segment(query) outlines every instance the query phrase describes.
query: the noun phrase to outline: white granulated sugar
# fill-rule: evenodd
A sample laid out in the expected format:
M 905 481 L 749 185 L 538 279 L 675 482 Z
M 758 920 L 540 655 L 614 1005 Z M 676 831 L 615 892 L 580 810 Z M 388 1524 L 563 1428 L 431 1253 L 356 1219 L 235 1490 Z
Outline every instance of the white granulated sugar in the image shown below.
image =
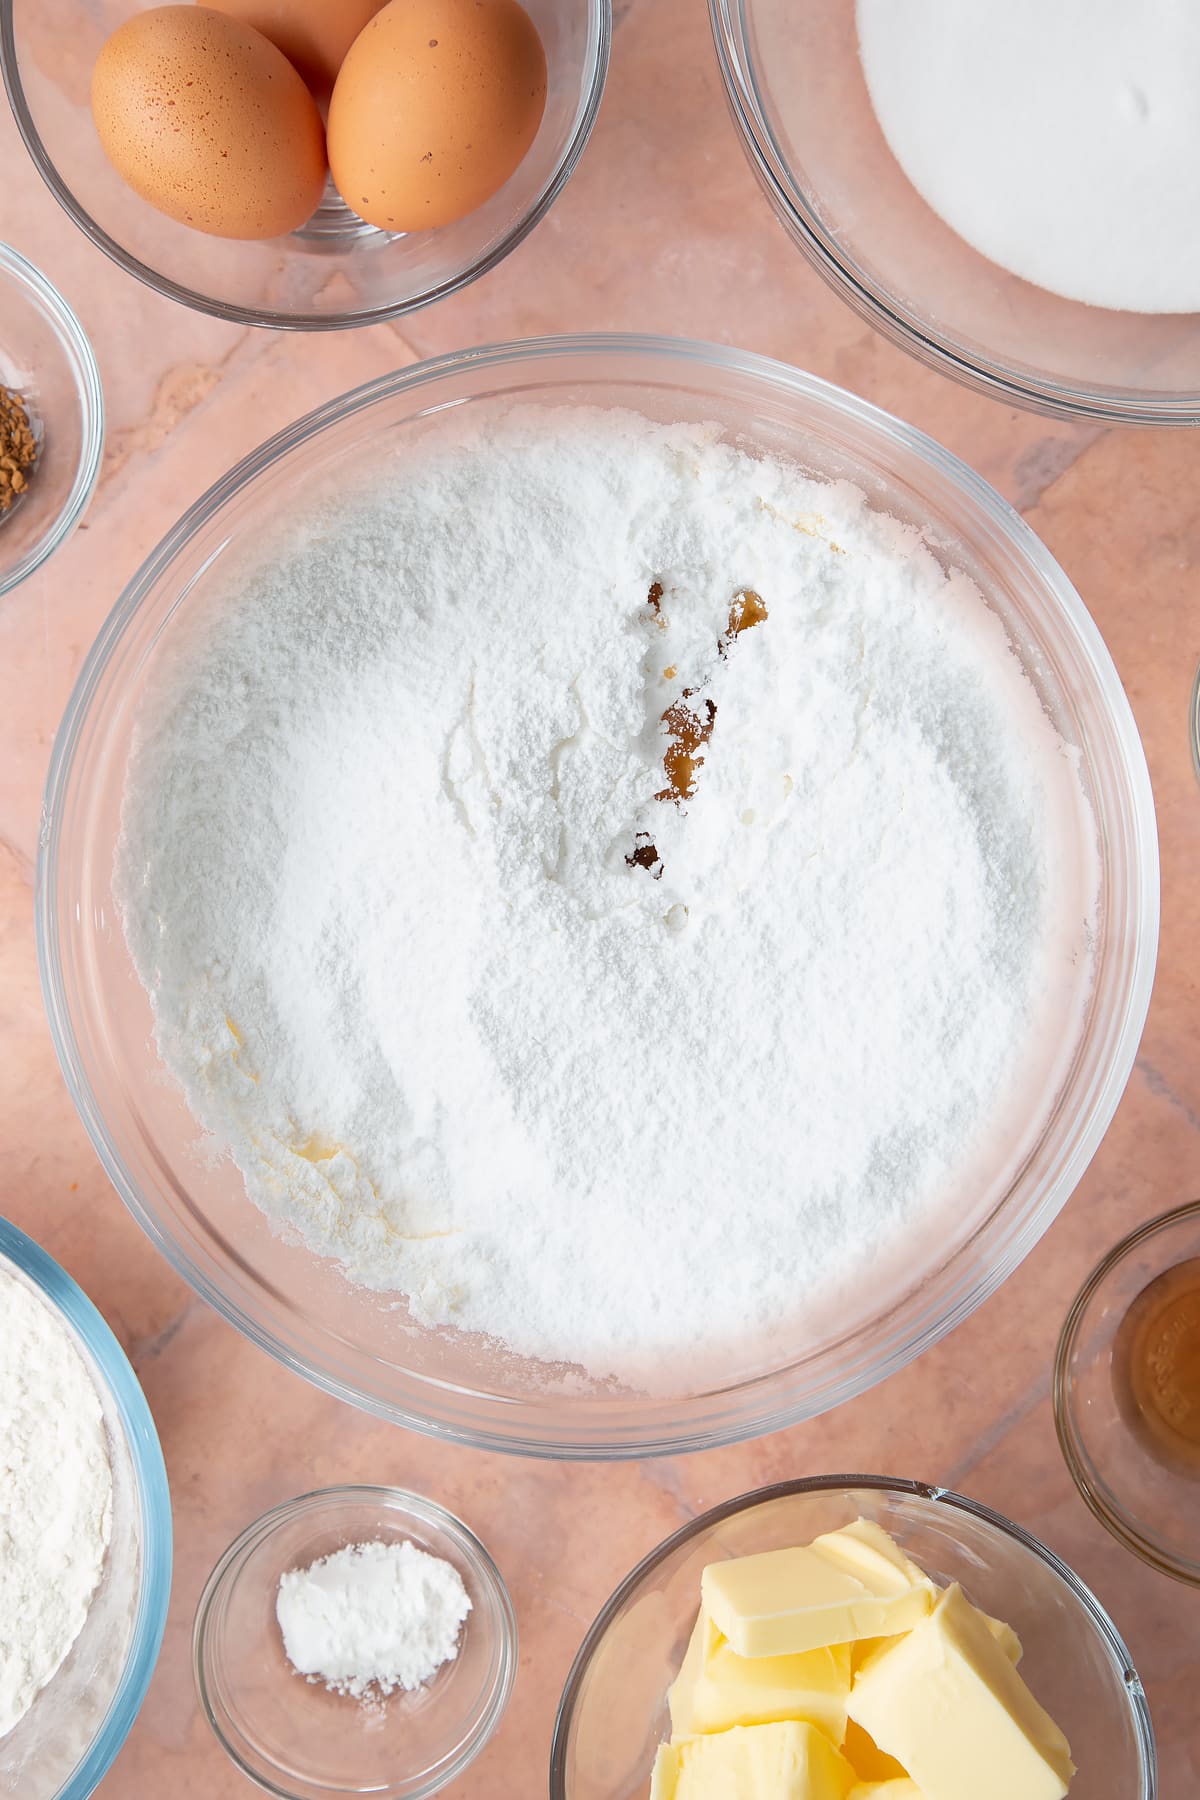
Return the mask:
M 928 204 L 970 244 L 1004 268 L 1055 293 L 1096 306 L 1149 313 L 1200 312 L 1200 7 L 1190 0 L 900 0 L 856 0 L 863 70 L 878 121 L 899 164 Z
M 0 1738 L 11 1732 L 62 1665 L 82 1629 L 101 1578 L 111 1527 L 112 1482 L 101 1402 L 70 1333 L 45 1301 L 21 1280 L 0 1267 Z
M 1075 767 L 978 590 L 850 487 L 817 484 L 781 461 L 758 460 L 698 426 L 657 426 L 631 413 L 524 408 L 398 458 L 368 495 L 319 509 L 225 605 L 212 604 L 163 669 L 129 766 L 116 882 L 128 944 L 153 1001 L 158 1043 L 197 1117 L 232 1153 L 256 1204 L 363 1285 L 404 1295 L 416 1320 L 487 1334 L 524 1355 L 667 1391 L 774 1341 L 794 1347 L 812 1301 L 980 1192 L 973 1171 L 1005 1095 L 1023 1080 L 1035 1111 L 1052 1101 L 1051 1067 L 1077 1029 L 1096 891 L 1094 833 Z M 687 691 L 713 727 L 687 803 L 665 802 L 668 711 Z M 769 615 L 731 641 L 729 615 L 749 589 Z
M 336 1691 L 359 1699 L 374 1691 L 384 1695 L 421 1686 L 458 1653 L 460 1630 L 473 1605 L 456 1567 L 404 1540 L 397 1542 L 375 1541 L 347 1546 L 303 1568 L 284 1572 L 278 1585 L 276 1612 L 288 1659 L 298 1671 Z

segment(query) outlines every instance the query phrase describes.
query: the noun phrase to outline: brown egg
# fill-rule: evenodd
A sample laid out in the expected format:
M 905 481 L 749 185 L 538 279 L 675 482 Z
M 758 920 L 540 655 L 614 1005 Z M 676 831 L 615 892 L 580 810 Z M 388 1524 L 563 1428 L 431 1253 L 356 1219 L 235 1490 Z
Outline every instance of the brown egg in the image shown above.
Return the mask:
M 517 0 L 391 0 L 354 41 L 338 75 L 329 110 L 328 143 L 333 179 L 348 204 L 366 220 L 389 231 L 411 231 L 444 225 L 465 215 L 489 199 L 517 168 L 536 136 L 546 99 L 546 58 L 538 32 Z
M 214 9 L 245 22 L 273 42 L 297 69 L 315 94 L 329 95 L 341 65 L 354 39 L 387 0 L 210 0 Z
M 302 225 L 320 202 L 326 175 L 323 130 L 315 102 L 298 73 L 276 47 L 251 28 L 207 7 L 175 4 L 134 15 L 104 43 L 92 76 L 92 110 L 103 148 L 122 177 L 148 202 L 174 219 L 216 236 L 246 239 L 271 238 Z

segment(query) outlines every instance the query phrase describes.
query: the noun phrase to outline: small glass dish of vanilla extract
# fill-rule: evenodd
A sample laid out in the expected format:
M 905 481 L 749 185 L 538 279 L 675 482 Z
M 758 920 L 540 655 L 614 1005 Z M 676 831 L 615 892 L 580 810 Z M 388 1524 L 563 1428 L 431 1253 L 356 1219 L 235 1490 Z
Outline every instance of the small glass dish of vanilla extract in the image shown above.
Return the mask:
M 1117 1244 L 1091 1273 L 1073 1303 L 1060 1335 L 1054 1374 L 1054 1410 L 1059 1439 L 1069 1470 L 1085 1502 L 1115 1537 L 1161 1572 L 1200 1587 L 1200 1201 L 1194 1201 L 1143 1225 Z

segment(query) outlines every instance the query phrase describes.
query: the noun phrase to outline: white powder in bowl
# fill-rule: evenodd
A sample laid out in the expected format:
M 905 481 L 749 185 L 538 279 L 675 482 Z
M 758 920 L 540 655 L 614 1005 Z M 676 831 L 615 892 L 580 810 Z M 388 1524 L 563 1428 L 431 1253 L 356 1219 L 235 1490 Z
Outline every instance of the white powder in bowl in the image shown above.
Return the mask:
M 374 1541 L 347 1546 L 303 1568 L 284 1572 L 277 1588 L 276 1612 L 287 1656 L 296 1670 L 334 1690 L 359 1699 L 374 1691 L 386 1696 L 397 1688 L 410 1691 L 429 1681 L 440 1667 L 457 1656 L 461 1628 L 473 1605 L 456 1567 L 405 1540 L 397 1542 Z
M 82 1630 L 103 1572 L 111 1528 L 112 1480 L 102 1405 L 72 1336 L 49 1304 L 22 1280 L 0 1268 L 0 1738 L 12 1731 L 61 1667 Z
M 973 247 L 1013 273 L 1067 298 L 1102 307 L 1148 313 L 1200 312 L 1200 6 L 1189 0 L 856 0 L 861 60 L 875 111 L 895 158 L 928 204 Z
M 128 944 L 153 1003 L 159 1049 L 197 1117 L 231 1152 L 257 1205 L 359 1283 L 405 1296 L 416 1320 L 487 1334 L 523 1355 L 662 1390 L 794 1350 L 815 1305 L 923 1237 L 943 1241 L 1053 1097 L 1082 1016 L 1097 888 L 1095 831 L 1076 771 L 994 614 L 967 577 L 944 571 L 915 531 L 871 510 L 860 491 L 736 449 L 708 428 L 655 425 L 632 413 L 522 408 L 399 454 L 368 493 L 315 508 L 223 604 L 213 599 L 161 660 L 128 768 L 115 882 Z M 693 793 L 662 799 L 682 752 L 691 719 Z M 768 616 L 735 633 L 752 604 Z

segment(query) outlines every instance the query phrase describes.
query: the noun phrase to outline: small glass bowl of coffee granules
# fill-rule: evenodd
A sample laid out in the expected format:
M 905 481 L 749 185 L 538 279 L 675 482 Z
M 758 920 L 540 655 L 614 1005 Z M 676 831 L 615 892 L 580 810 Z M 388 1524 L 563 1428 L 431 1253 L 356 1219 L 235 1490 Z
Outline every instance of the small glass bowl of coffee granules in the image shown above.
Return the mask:
M 78 521 L 92 493 L 99 470 L 103 439 L 103 399 L 96 359 L 75 315 L 45 277 L 13 248 L 0 243 L 0 596 L 26 578 L 63 542 Z
M 37 460 L 37 443 L 24 402 L 20 394 L 0 384 L 0 521 L 27 492 L 31 473 Z

